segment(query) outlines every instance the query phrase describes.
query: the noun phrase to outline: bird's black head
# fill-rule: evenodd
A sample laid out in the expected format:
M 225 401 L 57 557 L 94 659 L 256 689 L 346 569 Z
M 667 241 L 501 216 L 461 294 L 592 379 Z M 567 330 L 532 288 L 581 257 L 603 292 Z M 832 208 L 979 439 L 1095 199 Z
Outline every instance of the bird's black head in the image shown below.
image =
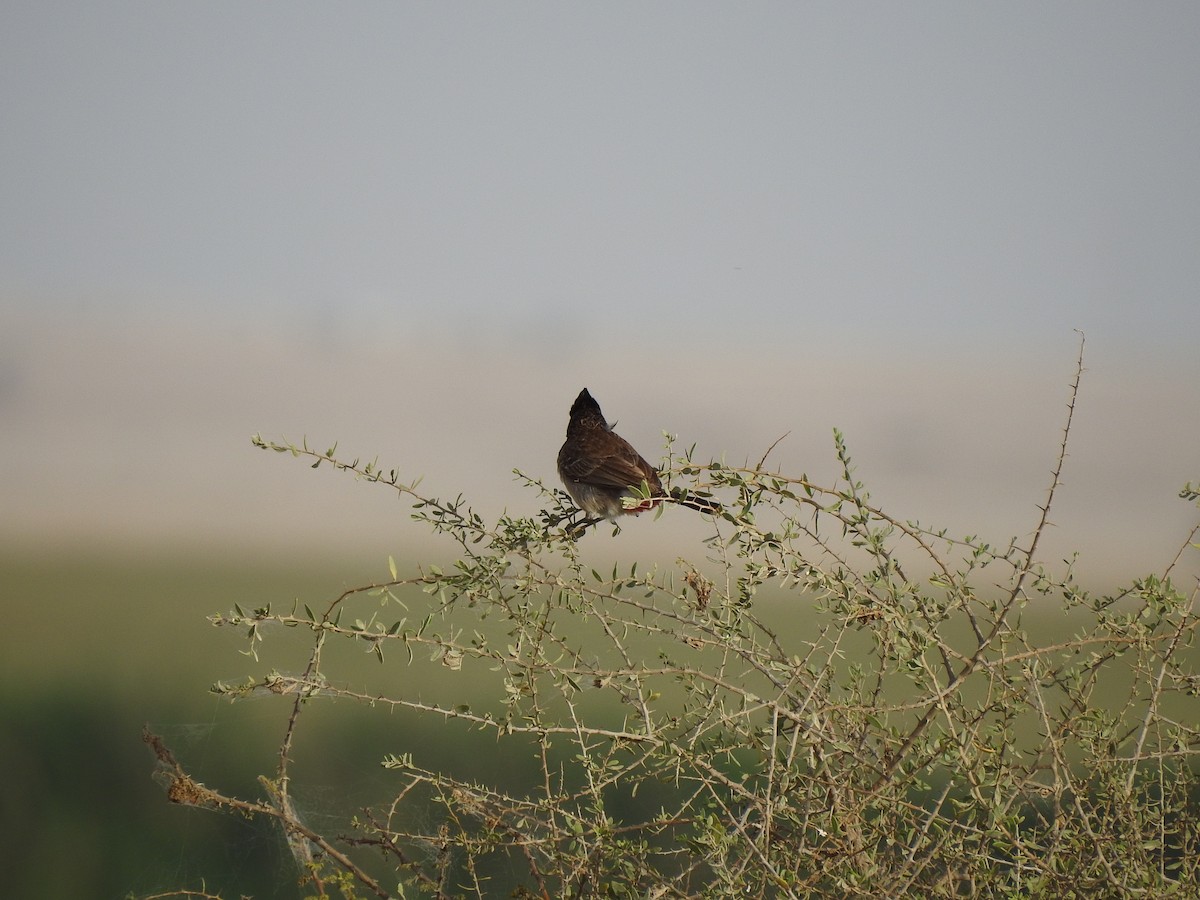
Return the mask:
M 590 394 L 585 387 L 571 406 L 568 430 L 578 425 L 590 425 L 598 423 L 602 427 L 607 429 L 607 425 L 597 401 Z

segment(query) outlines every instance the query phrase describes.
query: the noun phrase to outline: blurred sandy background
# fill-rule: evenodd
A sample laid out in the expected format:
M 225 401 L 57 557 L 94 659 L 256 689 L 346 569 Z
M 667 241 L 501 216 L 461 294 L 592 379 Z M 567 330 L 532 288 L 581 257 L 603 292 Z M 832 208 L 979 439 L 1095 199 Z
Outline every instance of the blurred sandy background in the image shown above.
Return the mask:
M 390 490 L 252 448 L 250 434 L 338 447 L 339 457 L 375 458 L 436 496 L 463 493 L 483 512 L 535 513 L 538 498 L 513 480 L 513 467 L 556 485 L 553 465 L 569 405 L 580 386 L 589 386 L 621 430 L 652 459 L 662 451 L 664 429 L 699 445 L 700 456 L 755 462 L 777 437 L 791 432 L 770 457 L 779 470 L 831 483 L 836 475 L 831 428 L 844 430 L 860 474 L 878 502 L 895 515 L 999 541 L 1027 534 L 1035 525 L 1061 435 L 1078 340 L 1071 332 L 1032 348 L 999 344 L 968 349 L 875 339 L 834 346 L 800 330 L 789 347 L 707 336 L 703 353 L 668 340 L 658 347 L 620 346 L 594 356 L 570 337 L 576 351 L 517 352 L 521 334 L 498 343 L 442 331 L 366 330 L 361 336 L 329 339 L 286 317 L 279 323 L 174 317 L 147 311 L 118 324 L 90 308 L 53 321 L 45 310 L 6 314 L 3 443 L 9 471 L 1 520 L 6 546 L 69 553 L 87 549 L 215 555 L 298 554 L 383 559 L 436 551 Z M 1161 569 L 1186 536 L 1197 511 L 1175 495 L 1186 480 L 1197 478 L 1200 417 L 1195 415 L 1197 366 L 1188 349 L 1157 354 L 1101 336 L 1090 341 L 1070 449 L 1045 555 L 1052 562 L 1077 549 L 1091 582 Z M 645 516 L 629 524 L 615 547 L 645 554 L 663 530 L 692 529 L 691 515 L 679 509 L 657 522 Z

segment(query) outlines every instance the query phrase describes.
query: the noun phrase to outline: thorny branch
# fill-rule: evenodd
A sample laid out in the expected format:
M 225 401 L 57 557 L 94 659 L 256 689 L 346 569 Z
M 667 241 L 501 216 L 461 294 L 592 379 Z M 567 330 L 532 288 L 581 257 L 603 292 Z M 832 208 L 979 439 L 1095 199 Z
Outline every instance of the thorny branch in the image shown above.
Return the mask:
M 413 518 L 451 539 L 462 554 L 449 570 L 434 567 L 345 591 L 319 611 L 236 610 L 211 618 L 215 626 L 248 628 L 253 650 L 269 624 L 312 632 L 303 664 L 214 690 L 233 699 L 261 693 L 289 698 L 277 763 L 260 802 L 227 797 L 192 780 L 159 738 L 146 733 L 173 802 L 271 818 L 282 826 L 295 855 L 323 892 L 322 872 L 333 866 L 374 896 L 393 896 L 383 885 L 398 882 L 438 897 L 492 895 L 500 884 L 520 896 L 791 897 L 814 896 L 988 896 L 1007 892 L 1157 894 L 1200 878 L 1200 817 L 1194 768 L 1200 761 L 1196 593 L 1185 595 L 1170 580 L 1197 530 L 1163 572 L 1101 597 L 1038 564 L 1037 553 L 1062 476 L 1084 366 L 1082 335 L 1063 430 L 1045 501 L 1027 547 L 953 536 L 889 514 L 871 502 L 839 433 L 834 438 L 843 476 L 831 488 L 763 468 L 771 447 L 752 469 L 694 462 L 691 450 L 671 456 L 666 479 L 723 499 L 702 561 L 680 559 L 675 568 L 596 572 L 572 530 L 576 515 L 564 493 L 519 475 L 548 505 L 538 516 L 487 523 L 462 502 L 428 498 L 390 469 L 255 437 L 255 444 L 389 485 L 413 504 Z M 310 828 L 296 816 L 288 790 L 304 711 L 327 697 L 404 717 L 403 735 L 461 726 L 456 741 L 482 731 L 487 754 L 533 752 L 538 774 L 528 783 L 486 784 L 417 763 L 409 751 L 380 757 L 398 787 L 335 837 Z M 412 677 L 341 680 L 324 653 L 332 642 L 358 644 L 394 673 L 397 656 Z M 1035 635 L 1023 629 L 1018 612 L 1034 594 L 1073 618 L 1070 633 Z M 453 678 L 495 688 L 490 703 L 436 700 L 406 686 Z

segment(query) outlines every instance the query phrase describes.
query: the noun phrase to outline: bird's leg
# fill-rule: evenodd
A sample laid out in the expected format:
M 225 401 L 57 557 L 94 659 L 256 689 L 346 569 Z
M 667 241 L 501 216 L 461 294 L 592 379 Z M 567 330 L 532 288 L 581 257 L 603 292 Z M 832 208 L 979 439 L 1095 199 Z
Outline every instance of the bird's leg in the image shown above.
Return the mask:
M 587 529 L 605 520 L 601 517 L 586 517 L 582 520 L 577 522 L 572 522 L 567 525 L 566 532 L 568 538 L 572 540 L 577 540 L 585 534 Z

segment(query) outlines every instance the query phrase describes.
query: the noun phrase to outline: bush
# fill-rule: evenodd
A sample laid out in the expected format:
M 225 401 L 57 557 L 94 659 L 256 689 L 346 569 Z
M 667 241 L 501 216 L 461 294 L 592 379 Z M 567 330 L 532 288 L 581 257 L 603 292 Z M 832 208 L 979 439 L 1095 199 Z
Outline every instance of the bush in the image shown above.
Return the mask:
M 286 706 L 277 766 L 257 800 L 227 796 L 195 782 L 159 737 L 146 733 L 173 802 L 270 818 L 279 824 L 312 892 L 325 896 L 724 897 L 992 897 L 1193 896 L 1200 879 L 1200 821 L 1195 764 L 1200 747 L 1195 603 L 1172 584 L 1170 568 L 1102 597 L 1082 590 L 1071 567 L 1056 575 L 1039 564 L 1037 550 L 1059 482 L 1082 365 L 1077 369 L 1052 482 L 1029 541 L 998 546 L 921 527 L 877 509 L 856 477 L 842 434 L 834 433 L 841 478 L 830 487 L 757 467 L 702 464 L 672 448 L 664 469 L 668 483 L 717 496 L 724 505 L 699 561 L 598 572 L 583 565 L 566 494 L 524 477 L 547 505 L 539 516 L 486 522 L 463 501 L 430 498 L 376 465 L 255 437 L 256 444 L 385 485 L 413 503 L 413 517 L 456 543 L 458 561 L 448 568 L 428 567 L 345 592 L 322 609 L 237 609 L 211 619 L 216 626 L 247 629 L 252 651 L 280 624 L 311 635 L 304 671 L 213 688 L 227 697 L 273 694 Z M 537 763 L 524 783 L 418 762 L 415 752 L 378 753 L 393 787 L 345 825 L 347 833 L 311 827 L 292 802 L 297 726 L 316 707 L 333 698 L 464 734 L 481 761 L 511 749 Z M 353 687 L 329 656 L 342 643 L 371 652 L 388 677 Z M 1050 608 L 1069 625 L 1065 634 L 1047 634 L 1037 613 Z

